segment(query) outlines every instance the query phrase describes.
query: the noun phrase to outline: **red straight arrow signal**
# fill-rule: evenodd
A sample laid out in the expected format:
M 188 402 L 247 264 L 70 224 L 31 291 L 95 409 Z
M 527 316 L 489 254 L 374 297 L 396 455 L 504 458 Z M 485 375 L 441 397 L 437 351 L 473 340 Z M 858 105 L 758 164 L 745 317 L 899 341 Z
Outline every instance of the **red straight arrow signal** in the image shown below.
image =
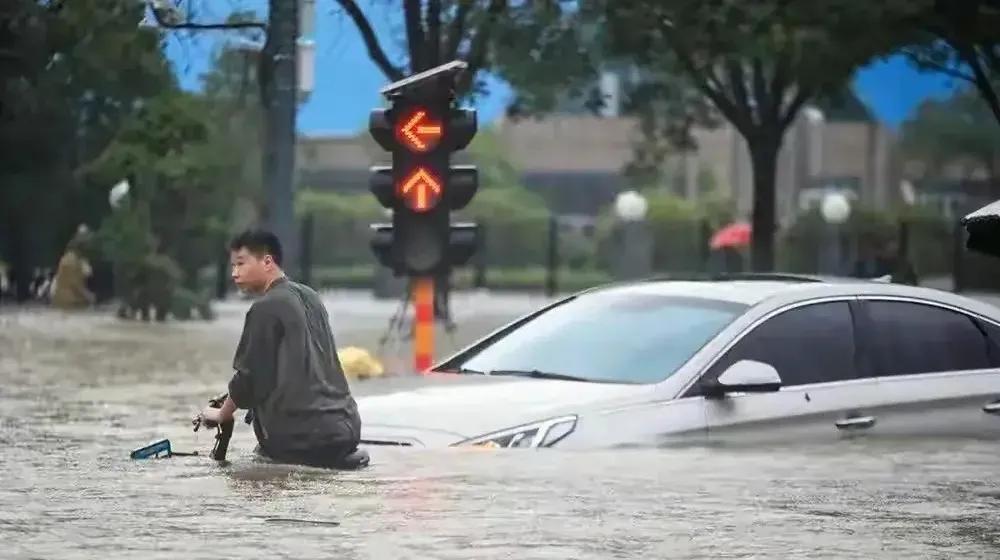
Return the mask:
M 433 122 L 429 116 L 426 110 L 420 109 L 413 112 L 407 119 L 401 121 L 402 125 L 397 127 L 396 132 L 397 139 L 412 151 L 417 152 L 426 152 L 436 147 L 442 135 L 442 128 L 440 122 Z
M 435 206 L 441 197 L 442 189 L 439 180 L 424 168 L 417 168 L 400 184 L 399 193 L 410 208 L 415 211 L 422 212 L 429 210 Z

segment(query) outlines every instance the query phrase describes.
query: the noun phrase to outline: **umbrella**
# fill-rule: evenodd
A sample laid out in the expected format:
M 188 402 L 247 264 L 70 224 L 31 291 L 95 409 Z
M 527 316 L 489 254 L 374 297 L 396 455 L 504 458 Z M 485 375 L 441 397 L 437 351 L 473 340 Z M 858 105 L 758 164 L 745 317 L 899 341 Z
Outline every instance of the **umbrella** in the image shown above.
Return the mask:
M 1000 201 L 996 201 L 965 216 L 960 222 L 965 228 L 969 235 L 965 246 L 971 250 L 1000 258 Z
M 750 244 L 752 235 L 752 230 L 750 224 L 743 222 L 737 222 L 728 225 L 716 232 L 712 237 L 710 241 L 710 249 L 715 250 L 726 248 L 739 248 L 744 247 Z

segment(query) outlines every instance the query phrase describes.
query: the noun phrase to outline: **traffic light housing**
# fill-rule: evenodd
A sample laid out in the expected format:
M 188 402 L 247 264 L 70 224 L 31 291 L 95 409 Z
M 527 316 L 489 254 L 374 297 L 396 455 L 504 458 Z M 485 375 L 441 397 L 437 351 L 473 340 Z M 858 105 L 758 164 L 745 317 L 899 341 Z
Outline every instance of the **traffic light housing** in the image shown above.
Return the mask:
M 474 224 L 451 224 L 450 213 L 465 207 L 473 198 L 478 188 L 478 173 L 475 166 L 451 165 L 451 154 L 465 148 L 477 132 L 476 110 L 457 108 L 454 102 L 452 73 L 440 70 L 449 64 L 388 86 L 390 107 L 372 110 L 369 120 L 369 131 L 378 145 L 392 155 L 392 165 L 372 167 L 369 184 L 370 190 L 382 206 L 392 211 L 392 224 L 373 224 L 372 248 L 379 261 L 399 275 L 431 275 L 468 262 L 478 243 L 478 227 Z

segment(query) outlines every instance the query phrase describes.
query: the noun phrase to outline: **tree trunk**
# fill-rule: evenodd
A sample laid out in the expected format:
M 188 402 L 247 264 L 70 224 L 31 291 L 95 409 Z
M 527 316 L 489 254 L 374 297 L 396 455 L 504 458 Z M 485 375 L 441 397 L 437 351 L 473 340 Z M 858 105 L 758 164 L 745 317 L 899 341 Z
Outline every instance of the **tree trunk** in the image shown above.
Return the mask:
M 774 253 L 776 221 L 776 170 L 780 143 L 767 139 L 756 139 L 752 141 L 748 140 L 752 163 L 753 183 L 752 234 L 751 255 L 751 269 L 755 272 L 770 272 L 774 270 Z

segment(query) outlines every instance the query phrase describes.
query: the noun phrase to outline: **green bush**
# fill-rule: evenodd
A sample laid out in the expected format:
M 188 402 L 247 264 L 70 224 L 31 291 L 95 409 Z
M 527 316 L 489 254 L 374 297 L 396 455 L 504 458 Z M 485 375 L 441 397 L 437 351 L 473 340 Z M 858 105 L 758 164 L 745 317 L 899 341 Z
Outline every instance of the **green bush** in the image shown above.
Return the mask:
M 725 200 L 717 197 L 709 197 L 700 205 L 674 195 L 655 192 L 645 192 L 648 202 L 647 221 L 653 240 L 653 269 L 662 272 L 683 272 L 702 271 L 706 265 L 705 260 L 710 233 L 730 223 L 733 218 L 731 207 Z M 617 234 L 618 221 L 612 206 L 602 212 L 598 224 L 598 264 L 601 269 L 610 270 L 618 247 Z
M 370 194 L 343 194 L 332 192 L 320 192 L 306 189 L 297 193 L 295 203 L 296 217 L 301 222 L 307 215 L 311 215 L 313 220 L 313 242 L 311 254 L 313 265 L 318 267 L 329 266 L 343 266 L 359 264 L 374 264 L 374 258 L 369 245 L 371 234 L 370 224 L 390 220 L 385 215 L 384 210 Z
M 477 222 L 481 226 L 485 240 L 482 257 L 490 267 L 517 267 L 544 264 L 547 253 L 547 238 L 549 214 L 543 199 L 539 195 L 518 187 L 483 189 L 473 200 L 468 207 L 459 214 L 460 218 Z
M 842 230 L 842 241 L 846 247 L 845 259 L 852 259 L 857 257 L 864 244 L 871 243 L 885 245 L 897 242 L 900 234 L 900 221 L 905 219 L 909 224 L 909 257 L 919 277 L 951 274 L 952 264 L 954 225 L 941 217 L 918 209 L 900 213 L 859 208 L 854 210 Z M 820 250 L 827 241 L 826 225 L 817 209 L 800 215 L 793 225 L 779 236 L 777 250 L 777 269 L 791 272 L 814 273 L 819 269 L 821 254 Z

